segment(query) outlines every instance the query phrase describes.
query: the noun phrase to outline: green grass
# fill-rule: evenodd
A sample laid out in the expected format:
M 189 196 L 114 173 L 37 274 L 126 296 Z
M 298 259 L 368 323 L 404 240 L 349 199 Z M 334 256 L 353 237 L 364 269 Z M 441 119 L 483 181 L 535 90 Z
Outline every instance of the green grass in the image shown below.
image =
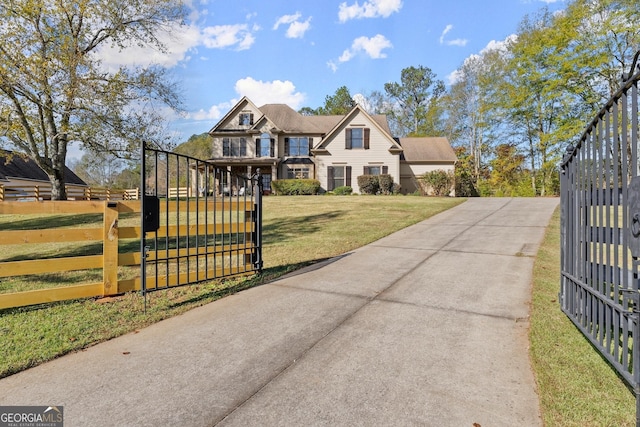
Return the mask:
M 265 197 L 264 202 L 264 244 L 263 253 L 265 270 L 260 276 L 213 282 L 161 291 L 149 294 L 146 313 L 143 298 L 137 293 L 99 300 L 87 299 L 0 311 L 0 378 L 60 356 L 144 327 L 161 320 L 277 277 L 306 265 L 350 251 L 463 202 L 464 199 L 411 197 L 339 196 L 296 196 L 290 197 Z M 39 228 L 54 226 L 64 227 L 69 225 L 90 227 L 100 224 L 101 217 L 82 216 L 78 221 L 65 216 L 44 221 L 36 216 L 0 216 L 0 229 L 16 229 Z M 54 244 L 37 250 L 55 257 L 58 251 L 87 251 L 86 247 L 74 248 L 67 244 L 61 249 Z M 9 279 L 0 279 L 0 288 L 4 293 L 24 288 L 25 284 L 13 282 Z M 21 254 L 9 254 L 5 245 L 2 258 L 7 259 Z M 48 278 L 54 284 L 62 279 L 56 276 Z M 26 253 L 41 253 L 31 250 Z
M 534 280 L 530 336 L 530 353 L 537 384 L 543 419 L 546 426 L 635 426 L 635 399 L 632 393 L 609 365 L 560 309 L 558 298 L 560 275 L 560 226 L 559 211 L 556 211 L 548 227 L 544 241 L 537 255 L 534 270 Z

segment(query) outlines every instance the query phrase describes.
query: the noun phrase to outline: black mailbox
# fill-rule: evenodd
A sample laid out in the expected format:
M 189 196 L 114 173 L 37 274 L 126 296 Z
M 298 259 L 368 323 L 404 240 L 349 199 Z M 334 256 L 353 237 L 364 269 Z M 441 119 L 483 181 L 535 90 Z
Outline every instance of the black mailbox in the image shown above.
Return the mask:
M 144 233 L 158 230 L 160 225 L 160 221 L 159 217 L 160 211 L 160 204 L 158 196 L 144 195 L 144 199 L 143 230 Z

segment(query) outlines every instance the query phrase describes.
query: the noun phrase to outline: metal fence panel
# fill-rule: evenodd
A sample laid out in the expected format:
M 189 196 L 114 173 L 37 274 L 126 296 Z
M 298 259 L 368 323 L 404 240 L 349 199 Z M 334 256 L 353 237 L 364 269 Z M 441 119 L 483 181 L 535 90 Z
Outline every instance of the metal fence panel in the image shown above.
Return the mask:
M 165 151 L 142 147 L 142 211 L 141 220 L 143 229 L 141 279 L 143 293 L 236 275 L 260 272 L 262 268 L 261 248 L 262 222 L 262 182 L 259 169 L 251 176 L 233 174 L 228 168 L 216 166 L 213 162 Z
M 576 146 L 568 148 L 562 163 L 561 192 L 561 271 L 560 304 L 563 311 L 617 371 L 632 388 L 636 396 L 638 425 L 640 426 L 640 370 L 638 366 L 640 341 L 632 339 L 640 335 L 638 317 L 640 298 L 638 287 L 638 273 L 640 261 L 640 184 L 638 154 L 638 87 L 640 72 L 624 81 L 622 87 L 607 103 L 587 128 Z

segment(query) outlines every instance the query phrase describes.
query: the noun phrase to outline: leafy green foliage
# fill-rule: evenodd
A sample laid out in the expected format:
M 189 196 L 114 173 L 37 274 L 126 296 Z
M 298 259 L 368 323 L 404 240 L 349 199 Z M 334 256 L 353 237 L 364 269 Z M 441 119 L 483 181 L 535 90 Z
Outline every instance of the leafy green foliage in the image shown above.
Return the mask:
M 435 75 L 430 68 L 422 66 L 412 67 L 401 70 L 401 82 L 385 83 L 384 88 L 387 95 L 400 107 L 391 111 L 391 117 L 403 134 L 398 136 L 408 135 L 413 136 L 440 136 L 442 132 L 441 116 L 442 112 L 440 100 L 445 91 L 445 85 L 441 80 L 437 80 Z
M 317 195 L 320 189 L 320 181 L 313 179 L 284 179 L 282 180 L 273 180 L 271 184 L 273 189 L 277 195 Z
M 353 191 L 353 188 L 350 186 L 342 186 L 335 188 L 332 193 L 335 195 L 351 195 Z
M 174 150 L 174 152 L 196 158 L 196 159 L 205 160 L 211 159 L 213 152 L 213 141 L 211 136 L 207 133 L 197 135 L 193 135 L 185 142 L 177 146 Z
M 382 194 L 387 195 L 392 194 L 396 191 L 396 187 L 394 184 L 392 175 L 386 174 L 381 174 L 379 175 L 361 175 L 357 177 L 359 189 L 362 194 L 367 194 L 371 195 Z
M 362 194 L 374 195 L 378 193 L 380 189 L 379 183 L 378 179 L 376 175 L 361 175 L 357 177 L 359 189 Z
M 309 107 L 304 107 L 299 110 L 299 113 L 306 116 L 313 115 L 346 115 L 356 104 L 349 90 L 346 86 L 340 86 L 333 95 L 327 95 L 325 98 L 325 102 L 324 106 L 313 109 Z
M 442 197 L 443 196 L 448 196 L 454 188 L 455 180 L 455 176 L 453 172 L 441 170 L 435 170 L 426 173 L 418 179 L 424 184 L 424 190 L 425 194 Z

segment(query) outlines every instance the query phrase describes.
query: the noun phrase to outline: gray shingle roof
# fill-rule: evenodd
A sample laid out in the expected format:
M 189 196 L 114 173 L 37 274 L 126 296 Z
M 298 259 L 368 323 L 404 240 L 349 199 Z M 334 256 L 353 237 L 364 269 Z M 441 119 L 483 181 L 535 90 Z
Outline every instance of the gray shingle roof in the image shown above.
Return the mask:
M 325 134 L 332 130 L 345 116 L 343 115 L 325 115 L 303 116 L 285 104 L 266 104 L 259 108 L 262 113 L 276 125 L 276 127 L 282 131 L 290 133 L 312 133 Z M 391 135 L 387 119 L 385 115 L 372 115 L 372 117 L 381 128 Z
M 46 173 L 31 159 L 23 155 L 4 150 L 0 150 L 0 180 L 6 180 L 9 178 L 17 178 L 35 180 L 48 182 L 49 179 Z M 87 184 L 73 172 L 65 166 L 64 176 L 67 184 L 72 184 L 85 185 Z
M 431 162 L 453 162 L 457 161 L 457 157 L 446 137 L 412 137 L 410 138 L 399 138 L 399 142 L 403 149 L 403 153 L 401 159 L 410 162 L 430 161 Z

